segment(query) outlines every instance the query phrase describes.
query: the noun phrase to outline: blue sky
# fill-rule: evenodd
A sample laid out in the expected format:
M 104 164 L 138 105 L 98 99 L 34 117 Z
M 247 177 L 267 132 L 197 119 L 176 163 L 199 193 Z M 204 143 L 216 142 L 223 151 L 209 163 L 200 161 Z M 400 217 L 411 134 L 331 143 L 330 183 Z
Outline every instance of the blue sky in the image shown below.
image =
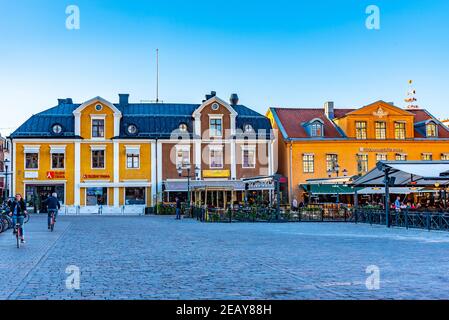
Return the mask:
M 70 1 L 50 0 L 0 0 L 0 81 L 1 103 L 0 132 L 6 134 L 33 114 L 55 105 L 57 98 L 71 97 L 78 103 L 98 95 L 116 103 L 118 93 L 130 93 L 132 102 L 155 99 L 155 49 L 160 48 L 160 97 L 166 102 L 200 103 L 205 93 L 214 89 L 220 97 L 227 99 L 231 93 L 238 92 L 242 103 L 264 114 L 269 106 L 297 107 L 320 107 L 327 100 L 334 100 L 337 107 L 359 107 L 380 99 L 402 106 L 409 79 L 414 79 L 420 105 L 439 117 L 449 117 L 447 92 L 449 87 L 449 23 L 447 16 L 449 5 L 447 0 L 415 1 L 390 0 L 302 1 L 210 1 L 74 0 Z M 381 30 L 367 30 L 365 8 L 372 3 L 380 8 Z M 81 15 L 81 30 L 66 30 L 67 5 L 78 5 Z

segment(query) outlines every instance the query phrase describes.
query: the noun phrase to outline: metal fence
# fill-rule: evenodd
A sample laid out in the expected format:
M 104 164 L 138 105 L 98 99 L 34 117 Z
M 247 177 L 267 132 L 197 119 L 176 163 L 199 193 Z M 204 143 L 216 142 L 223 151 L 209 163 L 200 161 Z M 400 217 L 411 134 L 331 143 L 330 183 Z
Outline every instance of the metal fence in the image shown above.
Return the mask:
M 203 222 L 227 223 L 246 222 L 322 222 L 365 223 L 373 225 L 387 225 L 385 210 L 372 208 L 359 208 L 355 210 L 342 206 L 337 206 L 329 207 L 317 205 L 304 208 L 297 211 L 283 210 L 278 214 L 275 208 L 252 207 L 233 209 L 219 209 L 195 207 L 192 210 L 193 214 L 193 218 Z M 389 217 L 390 226 L 394 227 L 413 228 L 421 229 L 449 231 L 449 212 L 423 211 L 417 211 L 405 210 L 397 211 L 391 210 Z
M 403 210 L 399 211 L 391 210 L 389 217 L 390 226 L 396 227 L 413 228 L 432 230 L 436 230 L 449 231 L 449 212 L 425 211 L 421 211 Z M 367 223 L 372 224 L 387 225 L 385 210 L 375 209 L 368 209 L 360 208 L 355 210 L 351 220 L 356 223 Z
M 226 209 L 203 208 L 197 207 L 193 208 L 193 216 L 198 220 L 204 222 L 221 222 L 225 223 L 242 222 L 327 222 L 347 222 L 351 221 L 351 211 L 344 207 L 339 207 L 329 208 L 316 206 L 314 207 L 303 208 L 296 211 L 286 210 L 282 210 L 278 213 L 275 208 L 267 207 L 250 207 L 234 209 Z

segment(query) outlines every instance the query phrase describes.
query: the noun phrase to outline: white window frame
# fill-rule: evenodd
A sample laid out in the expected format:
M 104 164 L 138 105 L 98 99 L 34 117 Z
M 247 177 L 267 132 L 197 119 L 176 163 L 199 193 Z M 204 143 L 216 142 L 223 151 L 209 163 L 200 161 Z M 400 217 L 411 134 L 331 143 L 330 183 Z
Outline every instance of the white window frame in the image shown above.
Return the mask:
M 144 200 L 145 204 L 144 205 L 146 206 L 148 202 L 147 201 L 147 187 L 138 187 L 128 186 L 123 188 L 123 204 L 126 206 L 144 206 L 142 205 L 136 205 L 126 204 L 126 189 L 135 188 L 143 188 L 144 190 Z
M 99 141 L 107 139 L 106 138 L 106 115 L 91 115 L 91 116 L 90 135 L 92 140 L 99 140 Z M 103 124 L 104 128 L 103 137 L 94 137 L 93 134 L 93 121 L 95 120 L 103 120 Z
M 409 156 L 405 153 L 396 153 L 395 156 L 395 161 L 407 161 L 408 157 Z M 406 159 L 404 160 L 397 160 L 398 156 L 403 157 Z
M 431 153 L 425 152 L 421 154 L 421 160 L 424 161 L 433 161 L 433 154 Z M 426 156 L 430 156 L 431 159 L 429 160 L 424 160 L 425 155 Z
M 39 171 L 40 165 L 40 145 L 32 145 L 30 146 L 24 146 L 24 170 L 29 171 Z M 26 161 L 26 155 L 28 154 L 37 154 L 38 156 L 38 163 L 37 168 L 27 168 Z
M 191 146 L 189 145 L 176 145 L 175 165 L 177 170 L 180 166 L 183 169 L 187 168 L 183 162 L 181 158 L 181 163 L 178 162 L 178 153 L 181 152 L 188 152 L 188 161 L 190 165 L 191 163 Z
M 369 172 L 369 154 L 365 153 L 358 153 L 357 156 L 357 164 L 356 162 L 357 168 L 357 173 L 360 174 L 364 174 L 368 172 Z M 366 157 L 366 171 L 360 170 L 359 169 L 359 159 L 362 157 Z
M 376 160 L 377 162 L 382 161 L 388 161 L 388 154 L 386 153 L 376 153 Z M 381 159 L 383 160 L 379 160 L 378 157 L 381 156 L 385 157 L 385 160 Z
M 224 132 L 223 123 L 223 114 L 209 114 L 209 137 L 223 137 Z M 211 123 L 212 120 L 220 120 L 221 122 L 221 133 L 220 135 L 216 134 L 212 134 Z
M 101 145 L 92 145 L 91 148 L 90 156 L 91 160 L 91 169 L 94 170 L 104 170 L 106 169 L 107 157 L 107 152 L 106 146 Z M 94 168 L 93 165 L 93 152 L 95 151 L 103 151 L 104 153 L 104 166 L 100 168 Z
M 140 150 L 140 146 L 136 145 L 138 146 L 125 146 L 126 151 L 126 155 L 125 160 L 126 162 L 125 166 L 127 170 L 139 170 L 141 166 L 141 159 Z M 134 156 L 138 156 L 138 166 L 136 167 L 129 167 L 128 164 L 128 158 L 130 155 Z
M 224 167 L 224 149 L 223 145 L 209 145 L 209 168 L 212 170 L 218 169 L 217 170 L 225 168 Z M 220 151 L 222 156 L 221 159 L 221 167 L 212 167 L 212 152 L 219 151 Z
M 66 168 L 66 145 L 56 145 L 54 146 L 50 146 L 50 166 L 51 170 L 65 170 Z M 53 154 L 64 154 L 64 167 L 62 168 L 54 168 L 53 165 Z
M 256 167 L 257 156 L 256 151 L 256 146 L 242 146 L 242 168 L 245 169 L 255 169 Z M 244 155 L 245 151 L 252 151 L 253 153 L 253 165 L 251 166 L 245 166 L 244 157 L 245 159 Z
M 310 136 L 313 137 L 323 137 L 324 135 L 324 125 L 321 121 L 317 120 L 314 120 L 310 125 Z M 320 134 L 317 134 L 318 128 L 319 126 Z
M 303 155 L 302 153 L 301 159 L 303 171 L 304 174 L 314 174 L 315 172 L 315 154 L 311 153 L 304 153 Z M 306 156 L 312 157 L 312 171 L 306 171 L 306 167 L 304 165 Z
M 437 124 L 433 121 L 428 121 L 430 122 L 426 123 L 426 137 L 429 138 L 438 138 L 439 134 L 439 132 Z M 434 125 L 435 131 L 435 135 L 433 136 L 429 136 L 428 133 L 428 127 L 432 125 L 433 127 Z
M 394 139 L 396 140 L 403 141 L 407 139 L 407 123 L 404 121 L 395 121 L 394 124 Z M 397 128 L 396 129 L 396 124 L 403 124 L 404 126 L 404 138 L 399 138 L 396 136 L 396 132 Z

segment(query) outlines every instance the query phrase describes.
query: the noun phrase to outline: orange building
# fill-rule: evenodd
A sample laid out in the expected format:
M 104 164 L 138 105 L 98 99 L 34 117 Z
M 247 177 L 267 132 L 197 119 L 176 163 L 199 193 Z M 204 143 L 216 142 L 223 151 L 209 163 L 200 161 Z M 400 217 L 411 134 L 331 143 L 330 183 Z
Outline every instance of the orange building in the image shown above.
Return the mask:
M 280 138 L 278 145 L 278 171 L 288 178 L 288 192 L 290 202 L 295 196 L 300 200 L 304 194 L 300 185 L 311 179 L 317 179 L 358 175 L 362 175 L 374 167 L 378 161 L 387 160 L 391 161 L 402 160 L 449 160 L 449 128 L 444 125 L 426 110 L 417 108 L 403 109 L 382 100 L 357 109 L 334 109 L 334 102 L 327 102 L 323 108 L 316 109 L 300 108 L 270 108 L 267 114 L 272 123 L 273 128 L 278 129 Z

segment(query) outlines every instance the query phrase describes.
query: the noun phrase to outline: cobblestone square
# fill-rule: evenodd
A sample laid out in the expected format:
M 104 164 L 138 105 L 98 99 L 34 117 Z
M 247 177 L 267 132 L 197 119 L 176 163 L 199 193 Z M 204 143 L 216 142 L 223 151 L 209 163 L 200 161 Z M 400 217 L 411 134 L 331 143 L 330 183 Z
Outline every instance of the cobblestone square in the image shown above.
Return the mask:
M 0 235 L 0 269 L 4 276 L 0 284 L 0 299 L 428 299 L 449 299 L 449 234 L 419 230 L 390 229 L 380 226 L 359 225 L 339 223 L 319 224 L 311 223 L 289 224 L 202 224 L 192 220 L 175 221 L 173 217 L 94 217 L 59 217 L 54 234 L 47 231 L 45 216 L 33 216 L 26 228 L 27 244 L 17 250 L 11 230 Z M 365 270 L 373 264 L 380 269 L 380 290 L 368 290 L 365 283 L 369 275 Z M 70 265 L 80 269 L 80 289 L 66 289 L 66 280 L 70 275 L 65 272 Z

